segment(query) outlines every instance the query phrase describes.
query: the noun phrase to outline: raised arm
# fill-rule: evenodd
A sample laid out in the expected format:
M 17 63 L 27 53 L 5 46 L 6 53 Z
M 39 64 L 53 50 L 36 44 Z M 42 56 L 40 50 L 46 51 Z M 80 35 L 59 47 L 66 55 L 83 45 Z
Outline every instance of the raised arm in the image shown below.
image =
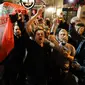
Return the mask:
M 74 59 L 75 53 L 75 49 L 73 47 L 74 51 L 74 54 L 72 56 L 67 52 L 64 51 L 62 47 L 60 47 L 58 42 L 55 37 L 55 35 L 51 35 L 50 34 L 49 39 L 52 43 L 54 43 L 55 46 L 53 47 L 61 53 L 67 58 L 71 61 L 75 60 Z
M 42 14 L 44 10 L 44 7 L 41 7 L 33 17 L 31 17 L 31 18 L 27 23 L 27 28 L 26 29 L 27 33 L 32 32 L 32 26 L 31 28 L 32 23 L 36 20 L 38 16 Z
M 53 20 L 53 24 L 51 28 L 51 33 L 52 31 L 54 35 L 55 35 L 58 25 L 57 21 L 59 20 L 56 18 Z

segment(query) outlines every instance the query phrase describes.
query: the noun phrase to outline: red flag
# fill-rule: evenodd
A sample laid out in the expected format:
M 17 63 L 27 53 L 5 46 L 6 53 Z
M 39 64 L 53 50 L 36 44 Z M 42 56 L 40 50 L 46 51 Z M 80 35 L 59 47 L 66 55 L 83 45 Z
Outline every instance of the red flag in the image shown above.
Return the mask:
M 13 49 L 14 45 L 14 39 L 13 30 L 13 26 L 10 20 L 10 18 L 8 18 L 7 23 L 2 36 L 2 43 L 1 41 L 2 45 L 1 43 L 0 54 L 0 62 L 4 60 L 12 49 Z
M 10 14 L 11 13 L 12 14 L 18 12 L 18 13 L 21 12 L 23 14 L 27 14 L 28 12 L 29 11 L 22 6 L 17 4 L 16 4 L 8 2 L 4 2 L 3 5 L 7 7 Z
M 9 14 L 13 14 L 17 12 L 22 12 L 20 13 L 26 14 L 27 12 L 27 10 L 22 6 L 15 4 L 7 2 L 4 2 L 4 3 L 0 5 L 0 62 L 2 62 L 7 56 L 14 47 L 14 40 L 13 27 L 13 23 L 12 25 L 11 21 L 9 17 Z

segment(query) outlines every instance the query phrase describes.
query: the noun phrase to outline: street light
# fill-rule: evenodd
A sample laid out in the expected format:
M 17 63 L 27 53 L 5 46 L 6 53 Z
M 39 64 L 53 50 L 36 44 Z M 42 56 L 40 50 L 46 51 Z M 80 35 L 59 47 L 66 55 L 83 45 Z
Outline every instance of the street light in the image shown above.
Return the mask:
M 73 0 L 68 0 L 69 3 L 73 3 L 75 1 Z

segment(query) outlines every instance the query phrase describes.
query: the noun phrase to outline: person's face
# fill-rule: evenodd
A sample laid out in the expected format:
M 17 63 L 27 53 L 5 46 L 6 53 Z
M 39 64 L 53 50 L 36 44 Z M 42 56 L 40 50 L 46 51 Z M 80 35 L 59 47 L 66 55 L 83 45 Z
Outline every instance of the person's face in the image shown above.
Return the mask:
M 14 29 L 14 34 L 17 36 L 21 36 L 21 31 L 19 27 L 17 26 L 15 26 Z
M 78 31 L 78 32 L 81 36 L 84 32 L 85 28 L 84 27 L 80 27 Z
M 63 41 L 68 42 L 68 36 L 67 32 L 59 32 L 59 35 L 58 36 L 60 41 L 62 42 Z
M 35 35 L 35 40 L 38 44 L 42 44 L 44 42 L 45 36 L 44 31 L 42 30 L 38 30 Z
M 46 33 L 45 37 L 46 37 L 47 39 L 50 34 L 50 30 L 47 30 Z

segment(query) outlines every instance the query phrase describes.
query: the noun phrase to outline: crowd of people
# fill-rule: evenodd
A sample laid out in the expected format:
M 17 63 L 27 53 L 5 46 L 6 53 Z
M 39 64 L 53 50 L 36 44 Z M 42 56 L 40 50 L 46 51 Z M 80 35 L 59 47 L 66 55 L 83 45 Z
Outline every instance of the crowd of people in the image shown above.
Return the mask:
M 68 24 L 66 23 L 64 19 L 61 19 L 58 24 L 56 21 L 58 20 L 54 19 L 52 23 L 51 20 L 49 18 L 43 19 L 45 18 L 39 18 L 38 16 L 44 12 L 44 8 L 42 7 L 41 7 L 34 16 L 32 16 L 29 20 L 29 16 L 27 15 L 20 14 L 10 15 L 11 22 L 13 23 L 14 27 L 14 38 L 15 46 L 6 58 L 1 64 L 2 67 L 3 65 L 3 71 L 0 72 L 0 85 L 85 85 L 85 62 L 84 45 L 85 39 L 84 35 L 85 31 L 85 25 L 82 23 L 81 22 L 77 23 L 75 19 L 75 21 Z

